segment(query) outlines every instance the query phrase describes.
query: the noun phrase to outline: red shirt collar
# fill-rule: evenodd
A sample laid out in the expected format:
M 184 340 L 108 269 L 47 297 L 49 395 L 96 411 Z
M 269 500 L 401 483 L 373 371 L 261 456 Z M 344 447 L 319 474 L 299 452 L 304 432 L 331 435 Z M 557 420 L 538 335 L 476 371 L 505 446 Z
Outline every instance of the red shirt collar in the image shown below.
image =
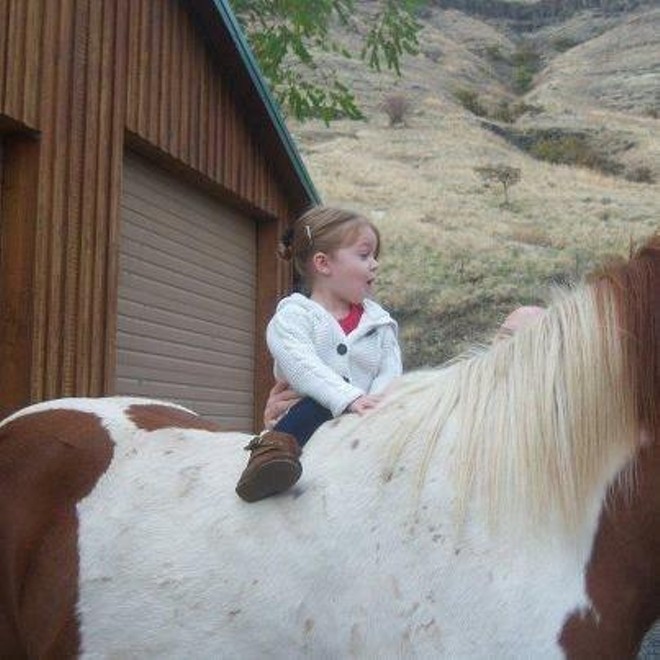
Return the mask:
M 344 331 L 347 335 L 354 330 L 358 326 L 364 310 L 363 304 L 355 304 L 351 303 L 349 312 L 346 316 L 338 321 Z

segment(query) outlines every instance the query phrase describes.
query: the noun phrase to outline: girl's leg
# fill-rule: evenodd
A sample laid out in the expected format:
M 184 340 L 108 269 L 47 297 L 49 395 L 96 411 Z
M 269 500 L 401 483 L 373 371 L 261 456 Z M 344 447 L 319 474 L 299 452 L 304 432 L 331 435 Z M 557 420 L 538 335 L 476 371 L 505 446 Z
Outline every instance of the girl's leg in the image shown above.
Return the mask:
M 300 447 L 303 447 L 320 425 L 333 418 L 331 412 L 312 399 L 308 397 L 297 402 L 276 425 L 273 430 L 293 435 L 296 439 Z

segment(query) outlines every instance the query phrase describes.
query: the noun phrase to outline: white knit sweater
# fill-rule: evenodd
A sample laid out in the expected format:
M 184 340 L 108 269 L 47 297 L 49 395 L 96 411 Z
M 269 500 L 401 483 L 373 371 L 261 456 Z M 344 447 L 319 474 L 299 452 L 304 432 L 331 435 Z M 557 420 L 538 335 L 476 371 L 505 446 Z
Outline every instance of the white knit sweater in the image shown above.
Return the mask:
M 338 416 L 360 395 L 379 393 L 396 377 L 402 373 L 401 355 L 397 339 L 398 329 L 396 322 L 380 305 L 368 299 L 363 301 L 364 311 L 357 328 L 347 335 L 336 320 L 324 307 L 297 292 L 280 301 L 276 311 L 267 328 L 267 342 L 275 363 L 275 376 L 288 382 L 297 393 L 312 398 Z

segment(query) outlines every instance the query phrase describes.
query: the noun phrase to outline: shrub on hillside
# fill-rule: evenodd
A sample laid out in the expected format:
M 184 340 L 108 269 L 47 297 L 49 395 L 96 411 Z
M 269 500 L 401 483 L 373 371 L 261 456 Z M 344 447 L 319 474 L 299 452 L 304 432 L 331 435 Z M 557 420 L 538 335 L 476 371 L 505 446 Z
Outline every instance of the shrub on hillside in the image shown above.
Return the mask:
M 386 97 L 381 104 L 381 108 L 388 117 L 390 126 L 401 125 L 405 125 L 406 121 L 405 120 L 411 108 L 411 104 L 407 98 L 401 94 L 393 94 Z
M 552 41 L 551 45 L 556 51 L 561 52 L 565 52 L 573 48 L 579 44 L 578 41 L 569 37 L 563 36 L 564 37 L 559 37 Z
M 627 172 L 625 178 L 630 181 L 640 183 L 646 183 L 651 184 L 655 182 L 655 177 L 653 171 L 649 166 L 644 165 L 640 165 Z
M 512 104 L 506 99 L 502 99 L 493 110 L 488 112 L 488 117 L 496 121 L 507 123 L 514 123 L 520 117 L 526 114 L 537 114 L 543 111 L 543 108 L 522 102 Z
M 535 157 L 552 163 L 582 166 L 601 171 L 608 174 L 620 174 L 624 168 L 621 164 L 611 160 L 607 156 L 592 146 L 586 136 L 574 135 L 561 135 L 541 139 L 531 146 L 530 153 Z
M 485 51 L 486 55 L 494 62 L 508 62 L 509 60 L 502 52 L 500 46 L 496 44 L 492 45 L 486 46 Z
M 474 115 L 484 117 L 488 115 L 487 109 L 485 107 L 480 101 L 477 93 L 472 90 L 464 88 L 459 88 L 454 91 L 453 96 L 462 106 Z
M 541 58 L 531 44 L 523 44 L 514 54 L 512 58 L 515 67 L 514 80 L 514 86 L 517 92 L 524 93 L 531 89 L 534 75 L 539 71 L 541 64 Z
M 477 116 L 482 117 L 504 123 L 514 123 L 517 119 L 526 114 L 539 114 L 545 109 L 541 106 L 530 104 L 523 101 L 513 103 L 508 99 L 504 98 L 499 100 L 497 104 L 483 103 L 476 92 L 463 88 L 454 91 L 454 96 L 465 109 Z
M 529 69 L 522 67 L 516 69 L 514 81 L 516 91 L 522 94 L 530 90 L 532 86 L 534 73 Z

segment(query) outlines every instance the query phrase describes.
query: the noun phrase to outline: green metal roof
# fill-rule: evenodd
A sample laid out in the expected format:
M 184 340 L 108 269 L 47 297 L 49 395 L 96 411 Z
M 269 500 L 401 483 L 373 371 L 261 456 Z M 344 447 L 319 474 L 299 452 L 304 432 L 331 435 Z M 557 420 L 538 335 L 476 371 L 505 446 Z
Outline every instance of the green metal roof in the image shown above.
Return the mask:
M 313 183 L 292 136 L 287 127 L 278 104 L 272 95 L 255 57 L 237 20 L 227 0 L 214 0 L 212 1 L 226 26 L 249 75 L 255 90 L 263 104 L 280 141 L 306 193 L 314 203 L 319 204 L 321 199 Z

